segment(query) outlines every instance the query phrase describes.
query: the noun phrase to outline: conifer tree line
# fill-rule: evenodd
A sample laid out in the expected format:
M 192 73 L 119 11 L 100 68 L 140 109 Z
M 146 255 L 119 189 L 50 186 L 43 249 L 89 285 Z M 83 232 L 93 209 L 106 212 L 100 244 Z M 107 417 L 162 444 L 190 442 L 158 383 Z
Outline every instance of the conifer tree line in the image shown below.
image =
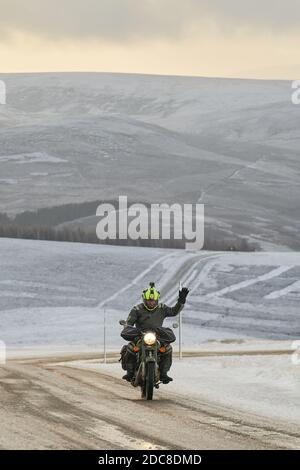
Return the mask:
M 68 222 L 85 217 L 96 214 L 96 210 L 100 202 L 98 201 L 75 204 L 68 204 L 40 209 L 36 211 L 25 211 L 12 218 L 5 213 L 0 213 L 0 238 L 12 238 L 71 242 L 134 246 L 179 249 L 184 249 L 186 241 L 172 239 L 168 240 L 162 239 L 156 240 L 148 239 L 130 240 L 132 239 L 120 240 L 98 240 L 96 233 L 96 225 L 94 229 L 83 226 L 79 227 L 73 224 L 65 224 Z M 210 229 L 206 231 L 205 238 L 204 249 L 215 251 L 253 251 L 256 249 L 255 245 L 251 244 L 244 238 L 237 237 L 232 239 L 225 238 L 222 234 Z M 104 201 L 114 204 L 116 201 Z

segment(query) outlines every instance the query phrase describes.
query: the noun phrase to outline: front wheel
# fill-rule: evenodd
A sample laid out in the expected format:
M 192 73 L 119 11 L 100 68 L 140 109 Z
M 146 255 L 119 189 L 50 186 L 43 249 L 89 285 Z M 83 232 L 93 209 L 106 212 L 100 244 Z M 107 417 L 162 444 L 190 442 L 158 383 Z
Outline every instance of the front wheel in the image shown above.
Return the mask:
M 155 383 L 155 363 L 153 362 L 149 362 L 146 366 L 145 382 L 142 388 L 142 398 L 143 398 L 147 400 L 152 400 L 153 396 L 153 392 Z

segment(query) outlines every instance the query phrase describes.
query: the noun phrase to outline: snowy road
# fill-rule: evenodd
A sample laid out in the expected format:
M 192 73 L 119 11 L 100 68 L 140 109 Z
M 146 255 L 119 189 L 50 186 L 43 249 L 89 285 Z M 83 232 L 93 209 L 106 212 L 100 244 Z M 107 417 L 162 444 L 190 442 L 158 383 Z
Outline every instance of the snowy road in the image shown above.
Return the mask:
M 32 448 L 49 449 L 53 448 L 72 449 L 84 448 L 93 449 L 241 449 L 300 448 L 300 429 L 269 418 L 239 411 L 229 406 L 215 405 L 205 393 L 198 397 L 191 395 L 187 401 L 183 392 L 166 387 L 157 391 L 153 402 L 145 402 L 140 399 L 138 392 L 118 378 L 112 370 L 115 364 L 99 367 L 100 355 L 90 353 L 37 358 L 10 359 L 6 365 L 0 369 L 0 387 L 2 402 L 0 413 L 1 425 L 0 448 L 15 448 L 28 449 Z

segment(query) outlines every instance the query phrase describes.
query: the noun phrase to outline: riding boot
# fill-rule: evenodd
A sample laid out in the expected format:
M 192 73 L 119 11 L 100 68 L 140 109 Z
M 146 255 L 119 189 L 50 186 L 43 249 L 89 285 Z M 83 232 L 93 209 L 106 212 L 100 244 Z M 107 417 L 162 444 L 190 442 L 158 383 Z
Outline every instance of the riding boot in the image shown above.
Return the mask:
M 127 382 L 131 382 L 134 377 L 135 373 L 136 363 L 136 359 L 135 355 L 128 353 L 126 356 L 126 367 L 127 373 L 122 377 L 123 379 L 129 381 Z

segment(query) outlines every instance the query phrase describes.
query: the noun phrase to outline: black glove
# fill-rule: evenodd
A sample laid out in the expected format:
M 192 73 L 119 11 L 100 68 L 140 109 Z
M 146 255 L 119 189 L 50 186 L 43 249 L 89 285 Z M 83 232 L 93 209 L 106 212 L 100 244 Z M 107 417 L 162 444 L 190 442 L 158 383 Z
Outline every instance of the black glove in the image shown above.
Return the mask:
M 185 304 L 187 295 L 188 295 L 189 291 L 189 289 L 185 287 L 183 287 L 179 292 L 178 302 L 182 304 Z

